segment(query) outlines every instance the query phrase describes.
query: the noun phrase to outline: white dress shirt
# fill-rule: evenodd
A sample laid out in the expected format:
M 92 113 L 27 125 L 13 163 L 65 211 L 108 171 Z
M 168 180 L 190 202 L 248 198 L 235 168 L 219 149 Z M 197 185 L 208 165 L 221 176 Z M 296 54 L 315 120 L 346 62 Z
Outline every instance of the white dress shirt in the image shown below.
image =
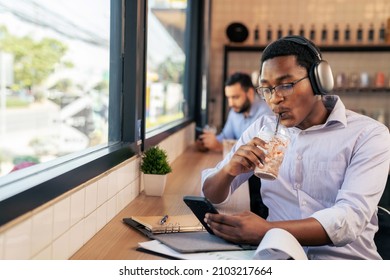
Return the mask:
M 332 112 L 325 123 L 303 130 L 296 128 L 288 128 L 291 135 L 291 141 L 287 150 L 277 179 L 273 181 L 262 180 L 261 195 L 265 204 L 269 209 L 268 221 L 297 220 L 312 217 L 318 220 L 326 231 L 334 245 L 304 247 L 309 259 L 382 259 L 377 252 L 373 239 L 378 228 L 377 205 L 384 190 L 389 171 L 390 157 L 390 136 L 388 128 L 379 122 L 367 117 L 346 109 L 339 97 L 330 95 L 323 98 L 325 106 Z M 230 159 L 237 147 L 246 143 L 256 136 L 263 123 L 275 116 L 262 116 L 251 125 L 244 133 L 230 153 L 214 168 L 202 171 L 202 185 L 207 177 L 223 167 Z M 231 185 L 231 194 L 254 173 L 250 172 L 236 176 Z

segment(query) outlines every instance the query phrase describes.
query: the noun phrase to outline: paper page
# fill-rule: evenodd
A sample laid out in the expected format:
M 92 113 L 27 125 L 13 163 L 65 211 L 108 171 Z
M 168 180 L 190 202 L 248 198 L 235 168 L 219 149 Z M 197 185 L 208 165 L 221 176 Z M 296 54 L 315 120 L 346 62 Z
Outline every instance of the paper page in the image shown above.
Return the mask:
M 239 260 L 252 259 L 255 252 L 255 250 L 226 251 L 221 251 L 202 253 L 180 253 L 172 249 L 167 246 L 156 240 L 151 240 L 153 241 L 141 242 L 139 244 L 140 247 L 147 250 L 169 256 L 179 259 L 188 260 Z
M 306 254 L 299 242 L 296 239 L 296 238 L 287 231 L 279 228 L 275 228 L 268 231 L 262 240 L 257 249 L 254 255 L 253 259 L 272 260 L 285 260 L 291 258 L 295 260 L 306 260 L 308 259 Z

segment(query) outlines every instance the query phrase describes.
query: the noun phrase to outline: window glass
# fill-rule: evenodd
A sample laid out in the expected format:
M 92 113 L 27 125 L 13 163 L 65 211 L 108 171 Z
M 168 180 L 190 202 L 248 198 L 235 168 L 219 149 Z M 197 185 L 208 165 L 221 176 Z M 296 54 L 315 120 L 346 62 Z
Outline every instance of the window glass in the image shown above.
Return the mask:
M 94 146 L 108 142 L 108 111 L 110 16 L 110 0 L 48 0 L 18 1 L 0 0 L 0 177 L 38 163 L 46 162 L 56 158 Z
M 185 51 L 185 38 L 186 22 L 187 0 L 149 0 L 148 5 L 148 26 L 147 49 L 147 75 L 146 98 L 146 132 L 150 131 L 186 117 L 188 111 L 183 89 L 183 83 L 186 58 Z

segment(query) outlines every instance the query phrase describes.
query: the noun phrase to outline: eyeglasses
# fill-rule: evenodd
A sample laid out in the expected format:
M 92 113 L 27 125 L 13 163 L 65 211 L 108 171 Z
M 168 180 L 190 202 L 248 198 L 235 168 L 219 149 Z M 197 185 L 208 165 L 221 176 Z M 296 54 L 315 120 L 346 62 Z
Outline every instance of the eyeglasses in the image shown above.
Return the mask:
M 257 87 L 256 90 L 257 94 L 263 99 L 269 100 L 272 96 L 272 92 L 274 91 L 282 97 L 290 96 L 293 92 L 294 86 L 301 81 L 309 77 L 307 76 L 298 80 L 288 83 L 281 84 L 273 87 Z

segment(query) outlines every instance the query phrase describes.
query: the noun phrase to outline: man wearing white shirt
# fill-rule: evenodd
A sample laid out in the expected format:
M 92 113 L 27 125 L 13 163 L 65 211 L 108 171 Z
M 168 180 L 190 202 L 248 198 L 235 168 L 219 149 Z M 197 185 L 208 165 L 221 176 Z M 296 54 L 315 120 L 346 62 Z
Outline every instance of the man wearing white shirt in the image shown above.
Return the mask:
M 264 219 L 250 212 L 246 212 L 231 216 L 219 214 L 207 214 L 205 219 L 216 235 L 233 242 L 241 243 L 258 244 L 270 228 L 281 228 L 291 233 L 305 249 L 309 259 L 381 259 L 373 239 L 378 227 L 377 206 L 385 187 L 389 170 L 390 156 L 390 137 L 388 128 L 375 120 L 346 109 L 339 97 L 329 94 L 333 87 L 333 78 L 330 67 L 322 58 L 318 48 L 311 42 L 301 36 L 288 36 L 271 43 L 262 53 L 258 92 L 262 96 L 275 114 L 280 116 L 280 123 L 287 127 L 292 137 L 276 180 L 262 180 L 261 194 L 264 203 L 269 209 L 268 218 Z M 211 202 L 218 204 L 227 201 L 230 195 L 246 180 L 251 176 L 256 165 L 266 164 L 268 159 L 260 147 L 265 147 L 265 142 L 256 136 L 262 125 L 271 119 L 276 122 L 276 116 L 261 116 L 242 135 L 234 149 L 214 168 L 206 170 L 202 173 L 202 192 Z
M 223 147 L 223 140 L 237 140 L 248 127 L 260 116 L 266 114 L 272 114 L 272 112 L 265 102 L 257 96 L 250 76 L 246 73 L 236 72 L 228 78 L 225 84 L 225 96 L 227 99 L 230 109 L 227 120 L 223 128 L 222 132 L 217 135 L 213 132 L 207 131 L 200 135 L 197 142 L 198 147 L 202 150 L 207 149 L 207 150 L 222 151 Z

